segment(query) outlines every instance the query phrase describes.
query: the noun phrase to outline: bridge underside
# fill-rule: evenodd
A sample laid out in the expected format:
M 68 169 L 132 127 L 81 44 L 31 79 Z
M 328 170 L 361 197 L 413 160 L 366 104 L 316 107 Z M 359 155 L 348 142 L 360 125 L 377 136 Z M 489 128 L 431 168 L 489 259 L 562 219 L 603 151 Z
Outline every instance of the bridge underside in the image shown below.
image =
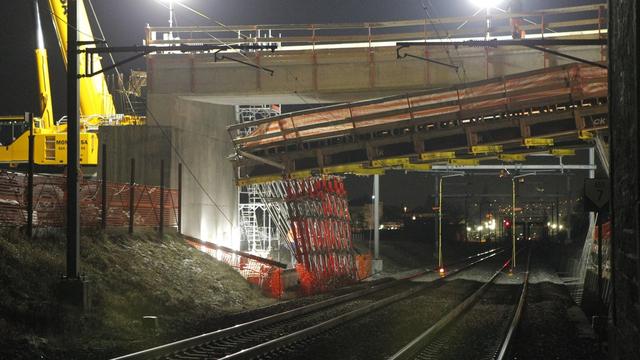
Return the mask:
M 546 145 L 573 147 L 582 145 L 582 140 L 607 127 L 607 70 L 590 66 L 572 64 L 437 90 L 419 92 L 367 101 L 337 105 L 275 117 L 252 123 L 229 126 L 229 130 L 240 155 L 235 164 L 242 169 L 244 177 L 282 173 L 276 166 L 281 165 L 285 173 L 305 170 L 318 171 L 344 164 L 363 163 L 371 165 L 373 161 L 406 156 L 406 162 L 416 165 L 428 164 L 429 152 L 456 152 L 456 157 L 473 158 L 473 148 L 479 146 L 496 146 L 485 152 L 515 153 L 540 152 L 536 144 L 526 142 L 542 138 Z M 248 127 L 258 127 L 249 136 L 238 136 L 237 132 Z M 498 159 L 497 153 L 492 156 L 482 153 L 482 160 Z

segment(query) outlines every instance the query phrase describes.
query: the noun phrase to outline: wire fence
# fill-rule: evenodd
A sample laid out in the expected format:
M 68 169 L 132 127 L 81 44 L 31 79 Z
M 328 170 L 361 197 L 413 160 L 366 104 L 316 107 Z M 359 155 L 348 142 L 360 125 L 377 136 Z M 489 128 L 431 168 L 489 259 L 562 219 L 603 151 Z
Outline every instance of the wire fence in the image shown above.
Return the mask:
M 163 212 L 164 226 L 175 227 L 178 223 L 179 205 L 179 192 L 174 189 L 164 189 L 164 212 L 161 211 L 161 187 L 136 184 L 132 187 L 128 184 L 108 182 L 104 194 L 102 188 L 102 182 L 94 180 L 82 180 L 80 184 L 80 221 L 82 228 L 101 227 L 103 216 L 106 216 L 106 227 L 128 227 L 133 208 L 133 225 L 137 227 L 159 227 L 160 217 Z M 66 177 L 59 175 L 34 175 L 33 192 L 33 226 L 39 228 L 60 228 L 66 226 Z M 27 175 L 23 173 L 0 170 L 0 227 L 17 227 L 27 225 L 28 217 L 28 186 Z M 103 214 L 103 198 L 106 206 L 106 212 Z M 132 190 L 134 193 L 132 204 L 130 195 Z

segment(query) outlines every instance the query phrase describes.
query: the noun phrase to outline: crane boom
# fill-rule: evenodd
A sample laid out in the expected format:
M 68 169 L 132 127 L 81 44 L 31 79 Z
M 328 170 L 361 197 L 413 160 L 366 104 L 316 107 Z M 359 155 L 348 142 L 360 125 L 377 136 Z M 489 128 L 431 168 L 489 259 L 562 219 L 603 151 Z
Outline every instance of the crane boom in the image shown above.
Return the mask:
M 106 80 L 103 74 L 99 74 L 95 76 L 80 79 L 79 87 L 80 95 L 80 109 L 81 115 L 86 116 L 98 115 L 108 117 L 116 114 L 114 103 L 107 86 Z M 66 4 L 66 0 L 48 0 L 50 7 L 55 28 L 64 63 L 67 64 L 67 55 L 68 51 L 67 47 Z M 95 41 L 90 24 L 88 15 L 83 0 L 78 0 L 78 41 Z M 84 73 L 86 59 L 80 56 L 79 63 L 80 74 Z M 95 72 L 101 70 L 101 66 L 100 61 L 93 61 L 93 68 Z M 86 45 L 90 47 L 95 45 Z

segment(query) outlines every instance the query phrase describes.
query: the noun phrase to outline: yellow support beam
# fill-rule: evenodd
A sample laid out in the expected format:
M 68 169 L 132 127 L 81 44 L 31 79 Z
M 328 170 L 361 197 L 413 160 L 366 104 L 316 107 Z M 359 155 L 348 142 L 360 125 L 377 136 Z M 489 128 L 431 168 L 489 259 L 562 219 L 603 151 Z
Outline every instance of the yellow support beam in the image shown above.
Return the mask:
M 381 175 L 385 175 L 385 169 L 381 168 L 362 168 L 362 169 L 350 172 L 351 173 L 355 175 L 362 176 Z
M 503 151 L 503 146 L 501 145 L 480 145 L 476 146 L 472 146 L 471 148 L 471 152 L 470 153 L 474 155 L 483 154 L 498 153 L 502 153 Z
M 500 154 L 498 157 L 499 160 L 507 162 L 522 162 L 526 161 L 526 154 Z
M 275 181 L 282 180 L 282 176 L 280 175 L 264 175 L 266 176 L 261 176 L 239 179 L 237 181 L 237 186 L 246 186 L 250 185 L 261 184 Z
M 436 152 L 424 153 L 420 154 L 420 159 L 424 161 L 443 160 L 447 160 L 455 158 L 455 152 L 453 151 L 449 151 L 447 152 Z
M 573 149 L 552 149 L 551 151 L 550 149 L 550 154 L 560 157 L 561 156 L 575 156 L 576 154 L 575 150 Z
M 0 116 L 0 121 L 15 122 L 24 121 L 25 119 L 24 115 L 19 116 L 21 115 L 15 116 L 10 115 L 8 116 Z
M 449 165 L 456 166 L 472 166 L 479 165 L 480 161 L 477 159 L 450 159 L 449 161 Z
M 524 139 L 524 143 L 523 145 L 528 148 L 533 147 L 544 147 L 553 146 L 555 141 L 551 138 L 526 138 Z
M 580 130 L 578 134 L 579 139 L 586 141 L 590 140 L 594 138 L 594 134 L 592 132 L 584 130 Z
M 402 165 L 402 169 L 409 171 L 428 171 L 432 169 L 432 165 L 430 164 L 414 164 L 411 163 Z
M 376 168 L 383 167 L 403 166 L 410 163 L 410 159 L 407 157 L 399 157 L 397 158 L 393 158 L 374 160 L 371 163 L 372 167 Z
M 349 173 L 353 173 L 360 170 L 364 168 L 363 164 L 361 163 L 354 163 L 350 164 L 340 165 L 324 167 L 322 170 L 322 174 L 330 174 Z
M 312 171 L 313 170 L 303 170 L 299 171 L 296 171 L 291 173 L 289 177 L 291 179 L 303 179 L 308 178 L 313 176 Z

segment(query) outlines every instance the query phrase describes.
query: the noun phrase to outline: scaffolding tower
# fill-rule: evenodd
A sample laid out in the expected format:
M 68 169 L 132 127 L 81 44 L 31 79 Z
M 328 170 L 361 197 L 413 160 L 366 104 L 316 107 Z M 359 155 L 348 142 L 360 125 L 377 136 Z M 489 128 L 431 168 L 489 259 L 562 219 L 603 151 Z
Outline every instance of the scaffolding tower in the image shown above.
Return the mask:
M 268 257 L 272 250 L 280 250 L 280 239 L 278 231 L 269 214 L 266 203 L 257 185 L 241 186 L 238 192 L 238 213 L 239 225 L 241 229 L 241 249 L 263 257 Z M 280 114 L 280 105 L 243 105 L 236 107 L 236 117 L 238 123 L 245 123 L 275 116 Z M 249 127 L 243 130 L 246 136 L 256 128 Z

